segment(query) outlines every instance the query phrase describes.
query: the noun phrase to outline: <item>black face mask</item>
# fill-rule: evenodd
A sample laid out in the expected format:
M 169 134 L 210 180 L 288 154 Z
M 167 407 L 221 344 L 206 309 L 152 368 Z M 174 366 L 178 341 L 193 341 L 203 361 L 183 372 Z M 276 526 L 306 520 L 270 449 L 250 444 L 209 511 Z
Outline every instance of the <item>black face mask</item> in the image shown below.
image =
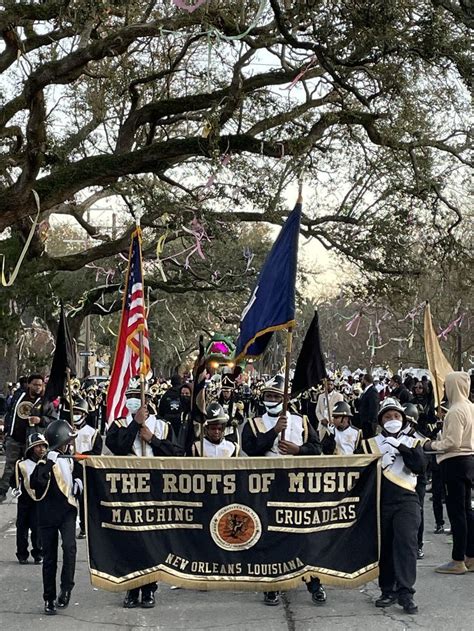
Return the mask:
M 183 410 L 189 410 L 191 405 L 191 397 L 187 396 L 180 396 L 180 400 Z

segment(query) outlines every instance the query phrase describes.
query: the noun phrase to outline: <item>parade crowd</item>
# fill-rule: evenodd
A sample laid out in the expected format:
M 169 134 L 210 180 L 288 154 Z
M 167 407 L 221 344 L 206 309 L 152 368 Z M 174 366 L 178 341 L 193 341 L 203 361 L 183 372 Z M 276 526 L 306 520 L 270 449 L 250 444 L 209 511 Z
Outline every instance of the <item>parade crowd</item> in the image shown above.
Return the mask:
M 437 573 L 462 574 L 474 571 L 474 514 L 471 497 L 474 478 L 474 414 L 472 377 L 464 372 L 452 372 L 446 376 L 444 398 L 436 403 L 432 382 L 425 376 L 418 380 L 415 376 L 354 374 L 334 375 L 290 401 L 288 411 L 284 413 L 284 378 L 280 375 L 248 382 L 246 374 L 234 379 L 229 372 L 207 383 L 205 423 L 196 423 L 192 414 L 193 383 L 176 374 L 168 381 L 155 381 L 146 386 L 146 403 L 142 404 L 140 382 L 133 378 L 126 393 L 127 414 L 106 426 L 105 406 L 107 383 L 82 383 L 74 379 L 63 399 L 48 403 L 43 397 L 45 382 L 41 374 L 32 374 L 9 391 L 5 404 L 5 466 L 0 482 L 0 503 L 5 501 L 10 487 L 17 498 L 16 553 L 19 564 L 42 564 L 44 610 L 49 616 L 68 606 L 74 584 L 77 539 L 86 538 L 83 494 L 82 467 L 78 459 L 63 457 L 69 454 L 100 455 L 105 449 L 113 454 L 155 457 L 184 456 L 226 457 L 375 454 L 381 457 L 382 478 L 381 499 L 380 595 L 374 606 L 385 608 L 397 603 L 410 615 L 419 610 L 414 600 L 417 559 L 423 558 L 424 512 L 427 508 L 426 493 L 431 492 L 436 535 L 452 534 L 452 559 L 436 568 Z M 154 608 L 156 582 L 128 591 L 122 604 L 126 608 Z M 328 597 L 320 579 L 314 575 L 305 583 L 315 605 L 324 605 Z M 280 592 L 266 591 L 263 602 L 271 607 L 280 603 Z M 59 535 L 62 543 L 63 559 L 58 596 L 57 575 Z

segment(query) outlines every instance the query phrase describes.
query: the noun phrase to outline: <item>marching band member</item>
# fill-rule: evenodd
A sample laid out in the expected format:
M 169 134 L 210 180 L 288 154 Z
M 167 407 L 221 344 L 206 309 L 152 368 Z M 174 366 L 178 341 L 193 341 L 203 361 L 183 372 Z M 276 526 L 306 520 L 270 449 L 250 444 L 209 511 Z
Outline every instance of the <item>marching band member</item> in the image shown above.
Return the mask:
M 417 614 L 418 608 L 413 599 L 415 591 L 417 551 L 418 547 L 417 540 L 421 517 L 419 500 L 416 492 L 417 476 L 425 471 L 425 462 L 421 442 L 403 432 L 408 423 L 404 409 L 396 399 L 386 398 L 382 404 L 378 416 L 378 421 L 382 429 L 381 433 L 372 438 L 363 440 L 358 452 L 382 455 L 381 519 L 381 539 L 379 584 L 381 593 L 374 606 L 383 608 L 393 605 L 397 600 L 406 613 Z
M 30 476 L 38 461 L 44 457 L 48 444 L 44 436 L 38 432 L 28 435 L 24 459 L 17 461 L 15 469 L 15 488 L 19 490 L 17 505 L 16 536 L 17 551 L 16 555 L 20 564 L 28 564 L 28 535 L 31 531 L 31 554 L 37 566 L 43 562 L 43 552 L 39 532 L 36 494 L 30 486 Z
M 333 423 L 327 426 L 328 432 L 321 441 L 321 445 L 323 453 L 329 455 L 338 455 L 353 454 L 358 447 L 362 438 L 362 431 L 352 426 L 351 421 L 353 415 L 350 407 L 348 403 L 344 401 L 340 401 L 335 404 L 332 415 Z
M 319 438 L 322 439 L 327 432 L 326 427 L 332 414 L 332 412 L 336 403 L 343 400 L 343 395 L 335 389 L 335 384 L 334 379 L 329 378 L 327 381 L 327 392 L 322 392 L 318 398 L 316 408 L 316 416 L 318 423 Z
M 249 419 L 243 429 L 242 438 L 243 451 L 250 456 L 267 456 L 271 457 L 289 455 L 317 455 L 321 453 L 320 445 L 315 431 L 311 426 L 307 418 L 296 414 L 288 413 L 282 416 L 284 393 L 284 379 L 282 375 L 277 375 L 266 383 L 262 391 L 263 401 L 266 411 L 261 418 Z M 311 593 L 314 604 L 323 604 L 326 600 L 326 593 L 318 578 L 311 578 L 306 586 Z M 276 591 L 264 592 L 264 603 L 271 606 L 280 604 L 280 593 Z M 285 431 L 285 440 L 281 439 L 280 435 L 281 431 Z
M 149 457 L 158 456 L 176 456 L 184 454 L 174 443 L 174 436 L 170 423 L 149 414 L 148 405 L 142 405 L 140 397 L 140 385 L 138 380 L 133 378 L 126 393 L 126 405 L 128 412 L 127 417 L 116 419 L 108 429 L 106 437 L 106 445 L 114 455 L 128 455 Z M 153 582 L 128 591 L 122 604 L 124 608 L 136 608 L 141 604 L 141 608 L 153 608 L 155 604 L 155 592 L 157 588 L 157 582 Z
M 227 457 L 234 457 L 239 455 L 239 444 L 225 438 L 225 430 L 228 422 L 228 418 L 222 406 L 217 402 L 213 402 L 208 405 L 206 411 L 206 420 L 204 424 L 203 451 L 204 457 L 216 457 L 220 458 Z M 192 447 L 192 456 L 201 456 L 201 448 L 200 441 L 196 441 Z
M 73 459 L 60 457 L 67 453 L 76 435 L 71 427 L 66 421 L 58 420 L 49 424 L 44 434 L 50 448 L 46 458 L 39 460 L 30 476 L 30 485 L 39 501 L 38 508 L 38 518 L 44 555 L 43 564 L 43 597 L 45 602 L 44 611 L 47 615 L 57 614 L 57 607 L 63 609 L 68 606 L 74 583 L 76 556 L 76 540 L 75 536 L 77 513 L 77 498 L 82 492 L 82 467 Z M 56 581 L 59 533 L 61 535 L 63 555 L 63 564 L 61 573 L 59 597 L 56 604 Z

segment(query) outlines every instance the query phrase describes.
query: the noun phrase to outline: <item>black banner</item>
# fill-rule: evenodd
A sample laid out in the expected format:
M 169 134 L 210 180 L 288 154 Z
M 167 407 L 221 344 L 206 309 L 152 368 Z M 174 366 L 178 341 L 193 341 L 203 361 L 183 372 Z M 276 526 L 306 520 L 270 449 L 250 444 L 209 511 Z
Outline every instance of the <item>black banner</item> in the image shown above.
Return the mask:
M 379 461 L 373 456 L 313 456 L 305 457 L 212 459 L 178 458 L 94 457 L 85 460 L 86 482 L 86 517 L 90 573 L 93 585 L 112 591 L 121 591 L 159 580 L 188 588 L 270 590 L 287 589 L 298 586 L 302 578 L 317 576 L 326 584 L 355 587 L 375 578 L 378 573 L 379 543 L 379 504 L 380 470 Z

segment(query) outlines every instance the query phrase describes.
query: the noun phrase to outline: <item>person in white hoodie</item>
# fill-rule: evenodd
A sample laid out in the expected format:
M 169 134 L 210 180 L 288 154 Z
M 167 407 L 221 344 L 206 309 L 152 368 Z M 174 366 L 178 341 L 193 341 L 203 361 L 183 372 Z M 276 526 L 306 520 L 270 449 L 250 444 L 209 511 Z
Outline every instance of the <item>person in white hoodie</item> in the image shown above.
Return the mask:
M 436 568 L 435 572 L 449 574 L 463 574 L 474 571 L 474 513 L 471 502 L 472 487 L 474 483 L 474 405 L 469 401 L 470 377 L 466 372 L 453 372 L 446 375 L 445 390 L 449 405 L 449 410 L 445 418 L 441 434 L 437 440 L 429 441 L 425 444 L 425 449 L 440 452 L 436 457 L 441 466 L 442 474 L 446 489 L 446 506 L 451 525 L 453 539 L 452 560 Z

